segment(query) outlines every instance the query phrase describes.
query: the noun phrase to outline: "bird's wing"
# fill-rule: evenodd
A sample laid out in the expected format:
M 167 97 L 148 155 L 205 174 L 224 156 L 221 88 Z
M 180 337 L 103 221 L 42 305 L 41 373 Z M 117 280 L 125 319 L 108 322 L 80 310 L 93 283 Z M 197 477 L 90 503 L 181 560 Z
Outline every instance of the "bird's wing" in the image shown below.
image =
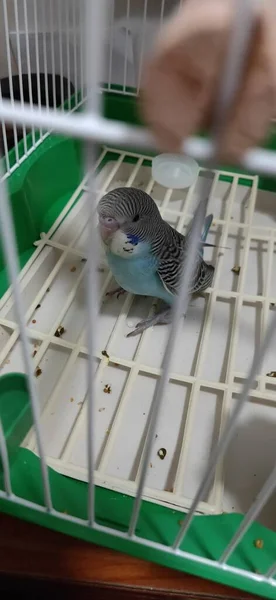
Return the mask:
M 212 285 L 212 282 L 214 274 L 214 268 L 212 265 L 208 264 L 202 259 L 199 263 L 198 268 L 196 271 L 192 285 L 192 290 L 191 290 L 193 294 L 204 291 L 205 290 Z
M 178 291 L 184 262 L 174 259 L 168 259 L 165 261 L 160 261 L 157 272 L 164 287 L 170 294 L 175 295 Z M 193 294 L 204 290 L 211 286 L 214 272 L 214 268 L 212 265 L 208 264 L 200 257 L 198 263 L 191 286 L 190 291 Z
M 177 293 L 181 274 L 183 268 L 184 258 L 185 240 L 184 236 L 171 227 L 166 231 L 167 235 L 164 236 L 162 247 L 162 251 L 159 257 L 159 262 L 157 272 L 164 287 L 169 293 L 173 295 Z
M 161 281 L 164 287 L 170 294 L 174 295 L 178 292 L 180 280 L 187 252 L 189 251 L 189 237 L 188 239 L 172 228 L 171 229 L 170 235 L 165 237 L 162 251 L 162 255 L 159 259 L 159 263 L 157 271 Z M 199 251 L 197 265 L 191 286 L 190 293 L 195 293 L 208 288 L 211 284 L 213 277 L 214 267 L 205 263 L 200 252 Z
M 168 260 L 165 262 L 161 261 L 158 270 L 158 274 L 163 285 L 167 292 L 168 292 L 172 295 L 176 295 L 178 288 L 178 283 L 180 278 L 181 268 L 179 273 L 178 270 L 178 266 L 175 260 Z

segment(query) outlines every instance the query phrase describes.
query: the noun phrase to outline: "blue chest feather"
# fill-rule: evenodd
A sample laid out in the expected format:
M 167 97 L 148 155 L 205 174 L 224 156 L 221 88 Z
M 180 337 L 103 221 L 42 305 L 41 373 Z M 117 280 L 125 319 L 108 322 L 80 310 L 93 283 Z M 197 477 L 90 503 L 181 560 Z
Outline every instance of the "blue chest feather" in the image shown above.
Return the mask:
M 116 280 L 121 287 L 132 294 L 152 296 L 159 298 L 167 302 L 171 302 L 173 299 L 164 287 L 157 272 L 158 264 L 158 260 L 149 252 L 146 254 L 134 256 L 134 255 L 128 260 L 112 253 L 113 252 L 107 252 L 107 259 L 111 270 Z

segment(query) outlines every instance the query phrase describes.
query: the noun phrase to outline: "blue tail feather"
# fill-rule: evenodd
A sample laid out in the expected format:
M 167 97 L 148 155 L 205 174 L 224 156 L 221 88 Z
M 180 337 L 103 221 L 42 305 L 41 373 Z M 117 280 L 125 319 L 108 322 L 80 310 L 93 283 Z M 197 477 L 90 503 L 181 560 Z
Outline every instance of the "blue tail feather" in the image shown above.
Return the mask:
M 201 236 L 202 243 L 202 247 L 200 252 L 203 257 L 203 255 L 204 246 L 206 246 L 209 244 L 205 244 L 206 239 L 210 228 L 213 220 L 213 214 L 211 214 L 205 218 L 204 228 L 202 233 Z
M 211 214 L 205 218 L 204 228 L 201 236 L 202 242 L 205 242 L 210 228 L 213 220 L 213 214 Z
M 201 240 L 202 244 L 200 251 L 200 253 L 203 257 L 203 253 L 204 247 L 217 247 L 216 245 L 207 243 L 206 240 L 207 237 L 211 226 L 213 221 L 213 214 L 209 214 L 205 219 L 204 226 L 201 236 Z M 186 234 L 186 239 L 188 239 L 190 235 L 192 221 L 191 221 L 188 227 Z

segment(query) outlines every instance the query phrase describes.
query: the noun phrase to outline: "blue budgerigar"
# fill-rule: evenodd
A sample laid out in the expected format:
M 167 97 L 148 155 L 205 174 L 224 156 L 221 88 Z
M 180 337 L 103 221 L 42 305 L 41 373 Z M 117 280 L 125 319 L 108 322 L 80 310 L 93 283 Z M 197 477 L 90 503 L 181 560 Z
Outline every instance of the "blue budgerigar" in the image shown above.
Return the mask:
M 106 253 L 108 263 L 115 279 L 122 289 L 133 294 L 151 296 L 160 299 L 165 302 L 166 308 L 155 315 L 139 323 L 129 336 L 135 335 L 158 323 L 168 323 L 171 319 L 171 306 L 178 291 L 182 270 L 185 266 L 185 261 L 189 244 L 190 226 L 185 237 L 163 220 L 157 206 L 151 197 L 144 191 L 134 188 L 116 188 L 102 197 L 98 205 L 99 229 Z M 203 291 L 211 285 L 215 268 L 203 260 L 203 246 L 208 245 L 205 241 L 214 215 L 206 217 L 202 238 L 202 245 L 198 254 L 197 264 L 190 292 L 195 293 Z

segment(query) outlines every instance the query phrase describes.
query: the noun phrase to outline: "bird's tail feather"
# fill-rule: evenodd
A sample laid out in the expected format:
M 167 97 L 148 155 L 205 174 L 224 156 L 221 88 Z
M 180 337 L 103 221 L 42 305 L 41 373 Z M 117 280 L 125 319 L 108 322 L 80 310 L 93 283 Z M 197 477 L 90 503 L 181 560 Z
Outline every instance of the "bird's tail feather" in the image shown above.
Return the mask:
M 216 244 L 212 244 L 204 242 L 203 244 L 202 242 L 202 246 L 205 247 L 209 247 L 223 249 L 232 249 L 229 247 L 221 246 Z
M 210 247 L 224 249 L 230 249 L 229 247 L 225 247 L 219 246 L 216 244 L 212 244 L 208 243 L 205 241 L 209 232 L 210 228 L 212 224 L 213 218 L 213 214 L 211 214 L 205 218 L 204 228 L 201 236 L 202 242 L 202 246 L 205 247 Z
M 231 248 L 227 247 L 220 246 L 216 244 L 207 243 L 206 241 L 213 219 L 213 214 L 209 214 L 205 219 L 204 226 L 201 236 L 201 244 L 200 253 L 203 257 L 203 251 L 204 247 L 208 247 L 224 249 L 229 249 Z M 186 240 L 189 239 L 192 220 L 188 227 L 186 234 Z
M 213 214 L 211 214 L 205 218 L 204 228 L 201 236 L 202 242 L 205 242 L 206 239 L 213 220 Z

